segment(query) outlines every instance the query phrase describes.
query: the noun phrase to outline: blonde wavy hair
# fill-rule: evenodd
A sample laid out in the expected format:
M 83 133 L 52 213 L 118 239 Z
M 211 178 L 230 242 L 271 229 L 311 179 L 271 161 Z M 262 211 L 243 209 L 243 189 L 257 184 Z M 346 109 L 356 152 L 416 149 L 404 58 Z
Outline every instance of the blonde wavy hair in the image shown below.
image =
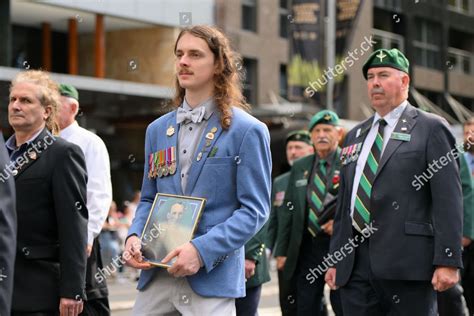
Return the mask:
M 241 58 L 237 53 L 232 50 L 228 39 L 222 32 L 215 27 L 204 25 L 198 25 L 182 29 L 177 38 L 175 43 L 174 52 L 176 52 L 178 42 L 184 34 L 190 34 L 205 41 L 215 57 L 215 63 L 217 66 L 217 72 L 214 76 L 214 97 L 217 107 L 221 114 L 221 126 L 225 129 L 230 128 L 232 117 L 232 106 L 239 107 L 249 112 L 250 106 L 246 101 L 242 93 L 242 83 L 243 75 L 239 70 L 238 65 L 242 63 Z M 174 106 L 179 107 L 183 102 L 185 95 L 185 89 L 180 86 L 176 75 L 174 82 L 175 88 L 175 94 L 173 100 Z
M 59 126 L 56 119 L 60 103 L 59 85 L 51 79 L 50 75 L 47 72 L 39 70 L 27 70 L 19 73 L 12 81 L 10 87 L 10 91 L 16 84 L 25 82 L 34 84 L 39 87 L 39 92 L 38 99 L 43 107 L 45 108 L 49 106 L 51 110 L 46 122 L 47 129 L 55 136 L 59 135 Z

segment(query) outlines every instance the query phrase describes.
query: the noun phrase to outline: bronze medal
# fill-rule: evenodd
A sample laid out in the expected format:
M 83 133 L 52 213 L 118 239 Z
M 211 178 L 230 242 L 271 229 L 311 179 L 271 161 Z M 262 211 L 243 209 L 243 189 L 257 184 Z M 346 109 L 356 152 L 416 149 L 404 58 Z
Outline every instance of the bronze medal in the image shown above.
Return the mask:
M 163 175 L 163 162 L 164 164 L 163 150 L 160 150 L 158 154 L 158 161 L 157 174 L 160 179 Z

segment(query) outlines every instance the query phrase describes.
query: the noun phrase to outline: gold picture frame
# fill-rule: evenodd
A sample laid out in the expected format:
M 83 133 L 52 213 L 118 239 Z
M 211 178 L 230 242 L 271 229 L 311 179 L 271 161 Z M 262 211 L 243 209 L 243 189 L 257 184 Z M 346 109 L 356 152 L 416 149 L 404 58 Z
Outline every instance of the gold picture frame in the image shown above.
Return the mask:
M 193 237 L 203 209 L 207 200 L 203 198 L 157 193 L 149 213 L 149 215 L 140 239 L 142 246 L 142 254 L 146 261 L 156 266 L 167 268 L 171 266 L 174 261 L 167 263 L 163 263 L 162 260 L 170 251 L 183 244 L 190 241 Z

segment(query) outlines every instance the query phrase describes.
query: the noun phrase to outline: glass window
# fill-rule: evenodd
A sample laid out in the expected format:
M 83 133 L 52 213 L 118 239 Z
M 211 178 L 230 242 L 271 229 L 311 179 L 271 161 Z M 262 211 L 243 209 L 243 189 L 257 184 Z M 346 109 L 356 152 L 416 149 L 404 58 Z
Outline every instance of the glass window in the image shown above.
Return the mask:
M 401 35 L 381 30 L 377 29 L 373 29 L 372 31 L 374 36 L 374 41 L 378 42 L 374 45 L 374 50 L 376 50 L 382 48 L 388 49 L 395 48 L 399 49 L 400 51 L 404 52 L 404 39 Z
M 469 14 L 472 6 L 473 6 L 473 4 L 472 0 L 448 0 L 448 8 L 453 11 L 455 11 L 466 14 Z
M 242 0 L 242 28 L 249 31 L 256 32 L 257 30 L 257 13 L 256 0 Z
M 290 12 L 289 7 L 288 0 L 280 0 L 279 17 L 279 33 L 280 37 L 284 38 L 288 38 L 289 29 L 290 25 L 289 24 L 289 18 Z
M 288 99 L 288 91 L 287 70 L 287 66 L 282 64 L 281 66 L 280 64 L 280 94 L 283 98 Z
M 393 10 L 398 11 L 402 10 L 401 9 L 401 0 L 374 0 L 374 5 L 381 8 Z
M 418 19 L 416 22 L 416 40 L 413 41 L 413 45 L 415 46 L 416 64 L 426 67 L 430 68 L 441 69 L 440 55 L 441 37 L 441 29 L 440 25 L 429 21 Z
M 448 65 L 450 70 L 455 71 L 466 74 L 474 74 L 474 67 L 472 67 L 474 59 L 474 54 L 467 51 L 454 48 L 450 47 L 448 50 L 448 57 L 449 63 Z
M 244 58 L 243 61 L 244 80 L 243 89 L 243 93 L 248 103 L 253 106 L 257 106 L 257 60 L 246 58 Z

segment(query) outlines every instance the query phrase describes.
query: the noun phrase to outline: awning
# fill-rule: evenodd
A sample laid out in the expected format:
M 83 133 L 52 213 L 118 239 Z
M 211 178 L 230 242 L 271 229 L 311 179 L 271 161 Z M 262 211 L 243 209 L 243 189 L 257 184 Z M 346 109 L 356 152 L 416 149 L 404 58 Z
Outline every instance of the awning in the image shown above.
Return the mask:
M 469 118 L 474 116 L 474 112 L 468 110 L 465 106 L 455 99 L 452 95 L 447 92 L 444 95 L 448 103 L 457 117 L 459 122 L 463 123 Z
M 414 88 L 410 88 L 410 92 L 418 107 L 422 110 L 433 113 L 445 118 L 448 122 L 450 124 L 459 124 L 459 121 L 454 118 L 449 114 L 432 102 L 426 97 L 419 92 Z

